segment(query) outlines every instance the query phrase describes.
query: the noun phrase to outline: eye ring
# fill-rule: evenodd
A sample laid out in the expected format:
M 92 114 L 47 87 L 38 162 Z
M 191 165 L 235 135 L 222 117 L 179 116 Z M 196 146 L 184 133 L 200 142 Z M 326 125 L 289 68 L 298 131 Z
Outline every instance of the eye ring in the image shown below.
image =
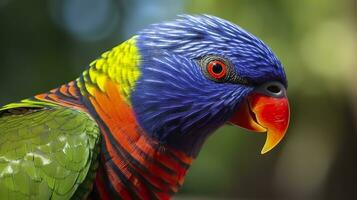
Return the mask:
M 238 75 L 235 69 L 229 59 L 226 58 L 218 55 L 208 55 L 198 58 L 198 63 L 205 77 L 210 80 L 219 83 L 232 83 L 237 84 L 248 85 L 250 84 L 248 80 Z
M 207 71 L 210 76 L 215 79 L 219 80 L 223 79 L 227 76 L 228 72 L 228 68 L 226 64 L 226 63 L 223 62 L 219 60 L 211 60 L 207 65 Z

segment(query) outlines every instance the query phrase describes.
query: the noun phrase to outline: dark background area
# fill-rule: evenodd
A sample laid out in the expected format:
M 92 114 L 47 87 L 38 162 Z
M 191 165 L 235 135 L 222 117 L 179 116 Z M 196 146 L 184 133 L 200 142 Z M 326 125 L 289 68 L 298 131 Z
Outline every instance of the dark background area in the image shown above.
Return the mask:
M 320 0 L 314 1 L 306 0 L 296 1 L 274 0 L 269 1 L 249 0 L 195 0 L 191 1 L 167 0 L 120 0 L 38 0 L 34 1 L 0 0 L 0 105 L 20 100 L 51 89 L 78 77 L 88 64 L 102 53 L 122 42 L 150 23 L 173 19 L 178 14 L 184 13 L 195 14 L 207 13 L 221 17 L 238 24 L 259 37 L 271 47 L 281 60 L 286 70 L 289 82 L 288 94 L 291 105 L 291 125 L 283 142 L 271 152 L 265 155 L 259 153 L 265 139 L 264 135 L 250 133 L 234 127 L 225 126 L 210 138 L 190 171 L 184 185 L 177 198 L 183 199 L 356 199 L 357 177 L 357 49 L 357 3 L 353 0 Z

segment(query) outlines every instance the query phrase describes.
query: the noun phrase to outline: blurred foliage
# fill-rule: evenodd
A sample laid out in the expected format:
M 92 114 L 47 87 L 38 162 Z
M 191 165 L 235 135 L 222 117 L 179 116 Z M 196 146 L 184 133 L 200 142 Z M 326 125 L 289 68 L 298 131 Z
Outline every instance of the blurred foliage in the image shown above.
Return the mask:
M 259 37 L 269 45 L 281 60 L 286 70 L 289 82 L 288 90 L 292 114 L 290 128 L 284 141 L 274 150 L 266 155 L 259 155 L 265 136 L 258 134 L 252 134 L 234 127 L 223 127 L 209 139 L 194 164 L 177 199 L 209 198 L 280 199 L 344 199 L 353 197 L 357 178 L 357 93 L 355 88 L 357 81 L 355 77 L 357 73 L 357 39 L 356 14 L 357 2 L 353 0 L 305 0 L 297 1 L 275 0 L 268 1 L 256 0 L 155 0 L 151 1 L 139 0 L 46 0 L 31 1 L 3 0 L 0 3 L 0 88 L 2 92 L 0 96 L 0 104 L 16 101 L 53 88 L 78 76 L 85 67 L 102 52 L 123 41 L 140 29 L 150 23 L 171 19 L 180 13 L 200 14 L 205 13 L 218 16 L 238 24 Z

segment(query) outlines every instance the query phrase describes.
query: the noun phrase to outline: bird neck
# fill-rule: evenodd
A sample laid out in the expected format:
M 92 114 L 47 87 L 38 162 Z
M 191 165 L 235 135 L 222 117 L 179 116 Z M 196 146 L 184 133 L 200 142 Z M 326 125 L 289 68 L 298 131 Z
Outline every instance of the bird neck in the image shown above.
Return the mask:
M 102 57 L 91 63 L 91 67 L 77 81 L 83 97 L 83 101 L 93 117 L 97 120 L 102 133 L 101 163 L 99 172 L 97 175 L 95 186 L 95 193 L 101 197 L 108 196 L 117 196 L 123 199 L 167 199 L 173 194 L 177 192 L 179 188 L 183 183 L 185 175 L 193 159 L 184 153 L 171 148 L 150 137 L 142 128 L 138 123 L 130 102 L 130 96 L 140 75 L 139 65 L 140 55 L 135 45 L 136 41 L 135 37 L 107 52 L 103 54 Z
M 133 110 L 126 100 L 118 85 L 111 80 L 107 80 L 104 86 L 105 92 L 101 91 L 99 87 L 92 90 L 92 95 L 87 91 L 84 80 L 90 78 L 83 76 L 77 80 L 64 85 L 49 92 L 35 96 L 36 99 L 47 101 L 63 106 L 89 113 L 97 123 L 102 133 L 101 152 L 99 160 L 99 168 L 97 172 L 93 190 L 91 194 L 93 198 L 108 199 L 115 197 L 122 199 L 169 199 L 182 186 L 186 173 L 192 162 L 193 158 L 184 153 L 159 142 L 147 135 L 137 122 Z M 88 76 L 90 73 L 84 73 Z
M 124 199 L 130 198 L 149 199 L 155 197 L 159 199 L 167 199 L 176 192 L 183 183 L 184 177 L 192 161 L 192 158 L 179 151 L 173 149 L 160 143 L 147 135 L 137 122 L 135 115 L 130 105 L 125 99 L 125 95 L 121 93 L 120 85 L 111 80 L 107 80 L 103 86 L 104 92 L 99 88 L 94 88 L 92 94 L 84 93 L 83 101 L 93 117 L 97 120 L 102 133 L 101 163 L 99 172 L 96 179 L 96 193 L 101 197 L 108 195 L 111 196 L 116 195 Z M 80 80 L 86 80 L 85 76 Z
M 130 102 L 130 95 L 140 74 L 138 67 L 139 55 L 135 46 L 135 37 L 104 54 L 98 59 L 90 64 L 90 68 L 84 72 L 77 80 L 64 85 L 47 93 L 35 96 L 39 99 L 53 102 L 61 105 L 89 113 L 97 123 L 101 131 L 102 135 L 100 162 L 93 189 L 92 196 L 104 199 L 108 197 L 118 197 L 122 199 L 169 199 L 172 194 L 176 193 L 183 183 L 187 170 L 194 159 L 183 152 L 170 147 L 149 136 L 138 123 Z

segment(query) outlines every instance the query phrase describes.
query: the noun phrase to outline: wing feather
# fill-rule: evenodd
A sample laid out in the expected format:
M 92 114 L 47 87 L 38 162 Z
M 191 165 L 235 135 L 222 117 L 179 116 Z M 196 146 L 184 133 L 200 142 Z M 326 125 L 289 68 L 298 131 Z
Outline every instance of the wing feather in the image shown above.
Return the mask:
M 69 199 L 74 196 L 77 189 L 84 182 L 87 177 L 95 177 L 90 174 L 91 166 L 96 166 L 96 162 L 99 149 L 98 144 L 100 136 L 100 132 L 98 127 L 94 120 L 86 113 L 76 110 L 46 103 L 41 105 L 41 103 L 28 101 L 25 101 L 18 104 L 14 104 L 0 109 L 0 199 Z

